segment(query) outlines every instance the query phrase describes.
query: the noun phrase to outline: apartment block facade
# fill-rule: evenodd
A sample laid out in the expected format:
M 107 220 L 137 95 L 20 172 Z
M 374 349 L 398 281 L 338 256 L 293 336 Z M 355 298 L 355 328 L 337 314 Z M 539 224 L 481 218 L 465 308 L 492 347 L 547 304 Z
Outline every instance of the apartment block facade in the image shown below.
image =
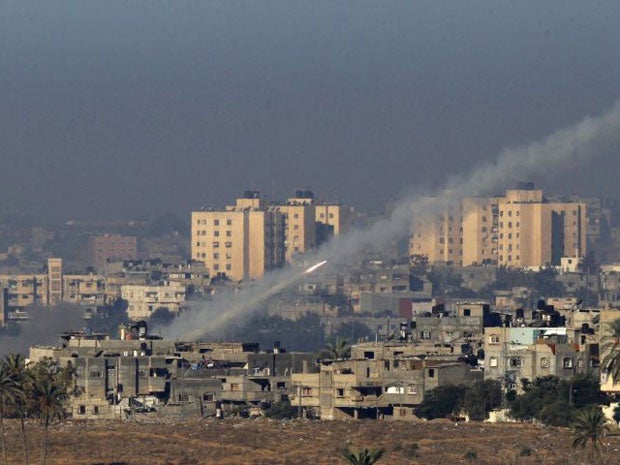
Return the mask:
M 586 255 L 587 208 L 585 203 L 575 202 L 548 202 L 541 191 L 529 185 L 508 191 L 502 197 L 468 197 L 444 206 L 439 199 L 431 199 L 437 213 L 423 215 L 413 220 L 410 241 L 410 255 L 422 255 L 427 257 L 431 263 L 446 262 L 464 266 L 491 264 L 512 267 L 542 267 L 550 265 L 559 265 L 563 257 L 582 257 Z
M 283 213 L 272 207 L 267 208 L 257 192 L 246 192 L 243 198 L 238 199 L 235 206 L 228 207 L 222 211 L 196 211 L 191 213 L 191 255 L 193 260 L 204 263 L 209 270 L 212 276 L 225 276 L 235 281 L 261 278 L 266 271 L 282 266 L 285 259 L 285 217 Z
M 235 281 L 260 278 L 267 271 L 281 266 L 284 262 L 293 260 L 296 256 L 307 252 L 334 235 L 342 234 L 350 217 L 346 212 L 350 211 L 338 205 L 317 203 L 311 191 L 297 191 L 293 197 L 282 203 L 267 203 L 257 191 L 246 191 L 242 198 L 237 199 L 235 205 L 227 207 L 223 210 L 205 210 L 191 212 L 191 259 L 203 263 L 209 270 L 212 276 L 224 276 Z

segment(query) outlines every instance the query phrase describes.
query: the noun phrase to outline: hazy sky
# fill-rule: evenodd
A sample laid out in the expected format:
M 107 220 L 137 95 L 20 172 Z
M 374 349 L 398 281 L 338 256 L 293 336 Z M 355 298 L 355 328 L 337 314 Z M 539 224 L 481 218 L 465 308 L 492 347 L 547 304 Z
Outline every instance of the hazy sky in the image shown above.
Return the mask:
M 502 148 L 531 142 L 556 129 L 607 110 L 620 95 L 620 4 L 619 0 L 357 1 L 151 1 L 0 1 L 0 204 L 21 208 L 42 216 L 64 218 L 128 217 L 174 212 L 180 215 L 202 205 L 223 206 L 246 188 L 257 188 L 272 198 L 283 198 L 299 187 L 311 187 L 317 195 L 366 208 L 378 208 L 412 186 L 440 184 L 449 174 L 465 170 L 481 160 L 494 158 Z M 538 183 L 549 191 L 620 196 L 620 147 L 613 147 L 586 170 L 542 174 Z

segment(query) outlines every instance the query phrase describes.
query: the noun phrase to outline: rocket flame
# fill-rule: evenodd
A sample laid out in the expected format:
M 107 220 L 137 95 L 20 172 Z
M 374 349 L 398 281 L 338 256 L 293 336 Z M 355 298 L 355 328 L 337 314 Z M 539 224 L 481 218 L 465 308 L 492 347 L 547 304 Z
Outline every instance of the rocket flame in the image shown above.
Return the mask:
M 327 260 L 324 260 L 310 267 L 302 273 L 304 274 L 308 274 L 314 271 L 325 264 L 326 262 L 327 264 Z

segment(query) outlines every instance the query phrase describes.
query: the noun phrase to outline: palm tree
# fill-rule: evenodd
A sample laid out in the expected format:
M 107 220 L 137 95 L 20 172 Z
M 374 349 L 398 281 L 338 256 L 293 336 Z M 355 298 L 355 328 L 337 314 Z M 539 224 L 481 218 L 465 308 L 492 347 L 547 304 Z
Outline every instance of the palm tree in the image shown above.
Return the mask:
M 19 395 L 21 395 L 21 387 L 16 383 L 9 370 L 4 359 L 0 363 L 0 428 L 1 444 L 3 460 L 5 465 L 8 463 L 5 437 L 5 430 L 4 419 L 7 413 L 7 407 L 12 404 Z
M 602 439 L 608 429 L 607 421 L 599 406 L 593 406 L 584 409 L 579 412 L 573 425 L 573 435 L 574 439 L 572 444 L 573 448 L 587 449 L 588 460 L 592 463 L 599 463 L 601 459 L 600 447 L 602 444 Z
M 620 319 L 616 319 L 607 324 L 610 334 L 604 338 L 605 342 L 601 347 L 601 353 L 605 355 L 602 361 L 602 369 L 612 378 L 612 382 L 616 382 L 620 374 Z
M 14 407 L 20 419 L 24 464 L 29 465 L 29 448 L 25 422 L 29 409 L 28 400 L 29 402 L 29 394 L 32 389 L 32 376 L 26 366 L 25 361 L 20 353 L 13 353 L 5 356 L 3 363 L 6 367 L 6 369 L 13 382 L 19 389 L 11 401 L 12 406 Z
M 375 449 L 370 450 L 366 448 L 360 450 L 356 453 L 347 448 L 342 453 L 343 458 L 351 465 L 372 465 L 379 461 L 379 460 L 386 452 L 385 448 L 381 448 Z
M 351 353 L 351 347 L 347 340 L 339 337 L 334 343 L 328 343 L 322 353 L 322 357 L 328 359 L 335 360 L 339 360 L 349 358 Z
M 34 412 L 44 425 L 45 431 L 43 446 L 43 464 L 47 465 L 48 461 L 49 431 L 49 425 L 56 421 L 61 421 L 66 417 L 67 413 L 65 407 L 65 403 L 68 397 L 66 391 L 62 386 L 55 383 L 50 376 L 46 378 L 36 380 L 34 384 L 33 394 Z

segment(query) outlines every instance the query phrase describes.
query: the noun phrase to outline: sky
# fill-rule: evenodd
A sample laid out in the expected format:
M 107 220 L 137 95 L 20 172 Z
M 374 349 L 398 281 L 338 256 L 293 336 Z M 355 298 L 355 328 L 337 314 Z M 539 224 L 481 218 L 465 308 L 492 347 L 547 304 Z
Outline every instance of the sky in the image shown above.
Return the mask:
M 379 210 L 408 191 L 436 187 L 455 174 L 466 173 L 509 147 L 525 145 L 561 128 L 607 111 L 620 96 L 620 1 L 594 0 L 347 1 L 325 0 L 299 1 L 54 1 L 0 0 L 0 205 L 50 219 L 113 219 L 175 214 L 182 217 L 202 206 L 222 207 L 247 189 L 257 189 L 270 199 L 286 198 L 299 188 L 311 188 L 320 199 L 343 201 L 362 210 Z M 620 147 L 609 147 L 580 169 L 547 169 L 532 180 L 548 192 L 619 197 Z

